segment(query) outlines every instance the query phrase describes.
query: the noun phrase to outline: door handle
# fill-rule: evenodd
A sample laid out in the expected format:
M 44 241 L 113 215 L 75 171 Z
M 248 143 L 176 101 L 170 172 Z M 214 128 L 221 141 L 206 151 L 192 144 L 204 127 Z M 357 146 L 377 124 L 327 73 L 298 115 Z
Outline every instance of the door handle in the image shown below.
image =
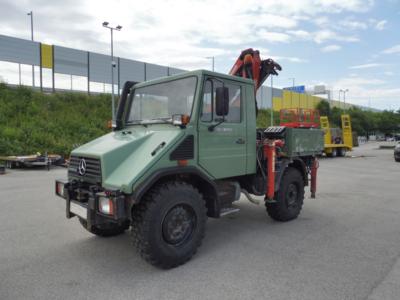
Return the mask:
M 236 141 L 237 144 L 245 144 L 245 140 L 242 138 L 238 138 Z

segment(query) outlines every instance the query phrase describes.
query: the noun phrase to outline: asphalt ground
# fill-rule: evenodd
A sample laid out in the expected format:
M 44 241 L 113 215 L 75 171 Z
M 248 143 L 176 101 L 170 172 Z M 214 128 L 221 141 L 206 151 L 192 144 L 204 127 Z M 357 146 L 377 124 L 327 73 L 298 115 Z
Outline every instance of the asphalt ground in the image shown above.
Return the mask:
M 298 219 L 287 223 L 274 222 L 267 216 L 263 206 L 257 206 L 243 199 L 238 202 L 241 212 L 217 220 L 209 219 L 203 244 L 193 259 L 183 266 L 167 271 L 157 269 L 143 261 L 132 246 L 129 233 L 117 237 L 101 238 L 92 235 L 83 229 L 76 218 L 69 220 L 65 219 L 65 202 L 54 195 L 54 179 L 66 177 L 66 169 L 40 170 L 13 170 L 0 178 L 0 299 L 229 299 L 400 299 L 400 164 L 393 161 L 393 150 L 378 150 L 375 142 L 357 148 L 352 154 L 357 157 L 326 159 L 320 161 L 317 199 L 310 199 L 308 190 L 302 213 Z

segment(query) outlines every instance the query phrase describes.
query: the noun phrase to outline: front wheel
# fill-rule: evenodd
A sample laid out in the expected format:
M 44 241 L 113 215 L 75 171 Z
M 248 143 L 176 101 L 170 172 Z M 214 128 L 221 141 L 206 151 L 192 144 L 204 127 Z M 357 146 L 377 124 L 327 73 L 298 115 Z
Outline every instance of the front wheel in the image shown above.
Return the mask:
M 338 156 L 341 157 L 345 157 L 346 155 L 346 148 L 339 148 L 338 151 Z
M 134 242 L 138 251 L 143 258 L 150 263 L 158 267 L 166 269 L 172 268 L 187 262 L 196 253 L 197 249 L 200 245 L 205 234 L 206 212 L 205 202 L 201 194 L 190 184 L 183 182 L 166 182 L 157 185 L 150 191 L 132 211 L 132 230 Z
M 292 220 L 298 217 L 302 208 L 304 197 L 304 183 L 303 178 L 300 172 L 296 168 L 289 167 L 285 171 L 281 180 L 280 184 L 279 189 L 275 194 L 275 203 L 270 203 L 266 202 L 266 209 L 269 216 L 274 220 L 283 222 Z
M 118 235 L 124 233 L 129 227 L 129 222 L 127 221 L 121 224 L 114 223 L 110 223 L 94 226 L 88 229 L 87 226 L 87 221 L 81 218 L 79 218 L 79 220 L 82 226 L 91 233 L 98 236 L 105 237 L 109 237 Z

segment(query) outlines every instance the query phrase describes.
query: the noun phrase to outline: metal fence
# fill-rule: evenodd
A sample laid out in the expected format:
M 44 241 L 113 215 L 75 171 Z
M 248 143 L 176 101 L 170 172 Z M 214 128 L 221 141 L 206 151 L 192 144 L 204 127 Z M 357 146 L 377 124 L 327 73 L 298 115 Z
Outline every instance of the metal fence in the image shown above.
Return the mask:
M 71 76 L 71 91 L 72 89 L 72 76 L 79 76 L 87 78 L 87 85 L 86 89 L 89 94 L 91 91 L 91 83 L 111 84 L 111 57 L 107 55 L 37 42 L 3 35 L 0 35 L 0 61 L 29 65 L 39 67 L 39 86 L 41 90 L 49 91 L 56 91 L 55 74 L 62 74 Z M 119 57 L 113 57 L 117 65 L 113 68 L 114 76 L 114 84 L 118 86 L 118 94 L 126 81 L 133 81 L 140 82 L 166 76 L 174 75 L 185 71 L 185 70 Z M 258 108 L 272 108 L 276 110 L 283 108 L 314 108 L 317 103 L 323 99 L 319 97 L 285 91 L 281 89 L 262 86 L 257 93 Z M 51 87 L 43 87 L 43 73 L 47 73 L 51 71 Z M 331 106 L 342 107 L 343 104 L 331 99 L 330 102 Z M 354 105 L 347 103 L 346 109 Z M 102 91 L 105 92 L 104 86 Z
M 94 82 L 106 84 L 111 84 L 111 57 L 107 55 L 86 51 L 68 48 L 55 45 L 48 45 L 43 43 L 2 35 L 0 35 L 0 61 L 37 66 L 39 67 L 39 86 L 43 90 L 43 71 L 47 69 L 51 70 L 52 78 L 52 84 L 51 88 L 55 91 L 55 74 L 61 74 L 87 77 L 87 92 L 90 93 L 90 83 Z M 116 65 L 113 69 L 115 81 L 114 82 L 118 87 L 118 91 L 121 89 L 125 81 L 129 80 L 139 82 L 176 74 L 183 72 L 185 71 L 181 69 L 168 67 L 119 57 L 114 57 Z

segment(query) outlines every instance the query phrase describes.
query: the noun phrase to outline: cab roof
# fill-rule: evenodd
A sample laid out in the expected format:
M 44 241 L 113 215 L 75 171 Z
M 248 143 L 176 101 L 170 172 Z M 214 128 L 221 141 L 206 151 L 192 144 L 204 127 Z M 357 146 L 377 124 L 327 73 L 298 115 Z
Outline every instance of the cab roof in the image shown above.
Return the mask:
M 212 76 L 224 79 L 232 80 L 245 83 L 248 84 L 253 84 L 253 80 L 236 76 L 234 76 L 222 73 L 214 72 L 208 70 L 200 69 L 202 70 L 197 70 L 184 72 L 174 75 L 161 77 L 156 79 L 151 80 L 142 82 L 136 84 L 133 88 L 136 88 L 144 86 L 151 85 L 164 82 L 187 77 L 192 76 L 200 77 L 204 75 L 207 76 Z

